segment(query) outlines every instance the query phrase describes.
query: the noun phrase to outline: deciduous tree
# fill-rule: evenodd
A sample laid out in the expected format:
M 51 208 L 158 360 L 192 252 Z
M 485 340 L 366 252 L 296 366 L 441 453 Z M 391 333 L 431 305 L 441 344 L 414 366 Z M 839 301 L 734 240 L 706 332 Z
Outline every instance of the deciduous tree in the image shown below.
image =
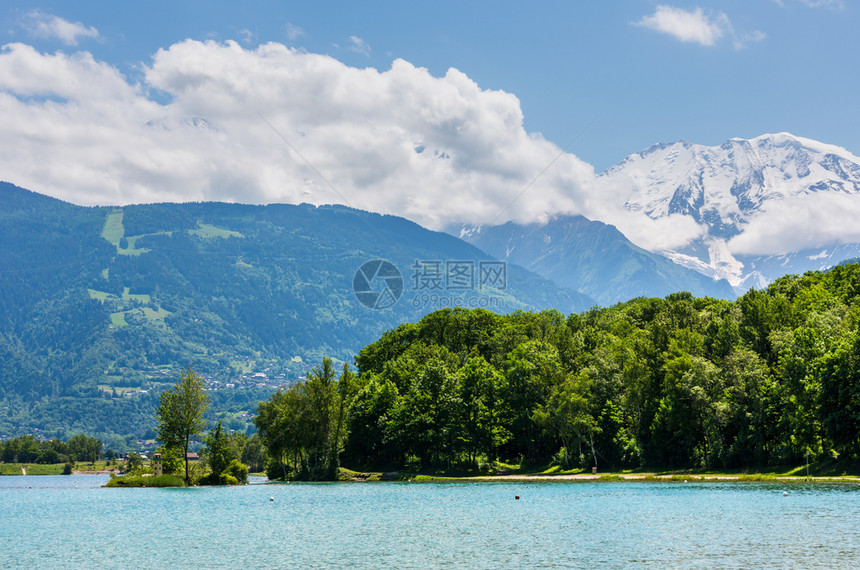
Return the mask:
M 162 393 L 156 415 L 158 421 L 157 436 L 167 447 L 176 447 L 183 450 L 185 459 L 185 476 L 186 484 L 190 484 L 190 473 L 188 459 L 188 450 L 192 438 L 201 432 L 205 426 L 203 416 L 209 401 L 204 382 L 201 377 L 189 367 L 174 387 Z

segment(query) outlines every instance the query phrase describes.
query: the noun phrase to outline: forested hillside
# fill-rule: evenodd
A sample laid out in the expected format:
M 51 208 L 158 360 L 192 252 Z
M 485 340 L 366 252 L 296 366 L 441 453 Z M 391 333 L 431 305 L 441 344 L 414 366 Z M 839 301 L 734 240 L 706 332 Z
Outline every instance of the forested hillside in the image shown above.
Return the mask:
M 587 308 L 593 301 L 515 266 L 507 267 L 506 282 L 496 287 L 481 287 L 477 281 L 458 289 L 416 287 L 415 261 L 458 262 L 471 269 L 490 258 L 481 251 L 447 234 L 432 232 L 401 218 L 374 214 L 340 206 L 282 205 L 257 206 L 217 203 L 158 204 L 121 207 L 79 207 L 0 182 L 0 370 L 0 436 L 39 432 L 62 438 L 81 431 L 95 435 L 120 434 L 133 441 L 151 431 L 155 394 L 174 383 L 183 367 L 193 365 L 218 393 L 212 406 L 232 428 L 244 429 L 255 404 L 279 385 L 292 383 L 323 355 L 351 362 L 357 351 L 394 325 L 418 319 L 441 306 L 484 302 L 500 312 L 556 307 L 571 311 Z M 355 274 L 365 261 L 386 259 L 401 272 L 400 298 L 389 307 L 373 309 L 363 305 L 353 291 Z
M 542 465 L 555 460 L 562 465 L 616 469 L 632 467 L 748 467 L 800 463 L 808 451 L 812 460 L 859 457 L 860 451 L 860 265 L 855 264 L 778 280 L 765 291 L 752 291 L 732 302 L 677 293 L 662 299 L 644 298 L 568 316 L 556 311 L 499 315 L 481 310 L 443 310 L 390 331 L 359 352 L 357 380 L 345 372 L 338 381 L 329 373 L 330 411 L 320 415 L 307 411 L 327 409 L 319 404 L 320 370 L 308 378 L 312 385 L 277 394 L 263 406 L 257 421 L 274 457 L 284 460 L 284 472 L 313 477 L 310 458 L 326 456 L 319 449 L 342 449 L 340 463 L 353 468 L 401 468 L 409 464 L 430 467 L 471 464 L 478 459 Z M 319 426 L 342 416 L 345 408 L 348 430 L 323 429 Z M 342 434 L 341 441 L 321 441 L 318 434 Z M 301 411 L 303 422 L 289 422 Z

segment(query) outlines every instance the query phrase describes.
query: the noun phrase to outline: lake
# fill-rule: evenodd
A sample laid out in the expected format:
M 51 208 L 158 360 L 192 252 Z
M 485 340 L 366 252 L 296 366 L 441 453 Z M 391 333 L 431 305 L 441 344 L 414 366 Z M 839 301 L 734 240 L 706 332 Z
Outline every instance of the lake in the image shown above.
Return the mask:
M 131 567 L 277 567 L 300 568 L 351 567 L 446 568 L 549 567 L 652 568 L 854 567 L 860 559 L 860 487 L 852 484 L 805 484 L 592 482 L 428 484 L 424 483 L 279 484 L 224 488 L 152 489 L 102 489 L 107 476 L 0 477 L 0 567 L 89 568 L 108 563 Z

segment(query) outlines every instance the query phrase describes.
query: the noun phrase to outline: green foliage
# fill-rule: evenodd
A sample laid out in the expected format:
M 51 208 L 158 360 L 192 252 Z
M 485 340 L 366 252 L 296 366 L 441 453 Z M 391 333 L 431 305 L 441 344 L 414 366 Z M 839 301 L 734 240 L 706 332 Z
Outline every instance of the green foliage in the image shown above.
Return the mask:
M 208 435 L 204 438 L 205 446 L 205 452 L 208 458 L 208 463 L 212 473 L 216 478 L 225 473 L 231 462 L 236 460 L 233 451 L 229 445 L 229 438 L 223 431 L 221 422 L 219 421 L 215 429 Z
M 183 450 L 178 447 L 159 446 L 156 450 L 156 452 L 162 454 L 162 470 L 164 474 L 178 474 L 183 470 L 184 464 Z
M 88 461 L 93 464 L 102 457 L 102 443 L 99 439 L 81 434 L 77 434 L 65 442 L 57 438 L 46 440 L 37 440 L 33 435 L 28 435 L 10 439 L 5 442 L 0 442 L 0 461 L 10 463 L 28 463 L 51 464 L 80 461 Z
M 247 484 L 248 480 L 249 470 L 247 466 L 243 464 L 237 459 L 233 459 L 227 467 L 225 472 L 229 477 L 233 477 L 239 484 Z
M 338 380 L 330 359 L 324 358 L 321 365 L 310 371 L 306 380 L 286 390 L 280 390 L 266 402 L 261 402 L 255 421 L 262 441 L 267 448 L 270 459 L 266 467 L 267 474 L 274 479 L 334 480 L 339 465 L 338 460 L 342 444 L 346 414 L 353 391 L 354 376 L 346 366 Z
M 172 389 L 162 392 L 156 415 L 158 423 L 157 431 L 158 439 L 164 443 L 166 447 L 182 449 L 185 459 L 185 480 L 188 485 L 191 480 L 187 456 L 191 439 L 203 430 L 205 426 L 203 415 L 208 404 L 209 400 L 202 378 L 189 367 L 181 378 Z
M 347 411 L 348 423 L 342 461 L 352 467 L 390 469 L 418 466 L 438 469 L 496 460 L 537 465 L 555 462 L 565 468 L 599 465 L 612 470 L 647 466 L 715 469 L 783 465 L 802 461 L 807 453 L 819 462 L 835 456 L 849 460 L 860 458 L 860 329 L 860 265 L 845 265 L 827 272 L 785 277 L 763 291 L 750 291 L 735 303 L 677 293 L 662 299 L 638 299 L 565 317 L 553 311 L 496 315 L 479 310 L 446 309 L 389 331 L 358 354 L 358 389 Z
M 144 476 L 128 475 L 116 477 L 111 477 L 109 481 L 105 484 L 105 487 L 114 488 L 148 487 L 152 488 L 163 487 L 181 487 L 185 486 L 185 481 L 180 477 L 174 475 L 164 474 L 159 476 Z
M 134 452 L 128 454 L 127 467 L 128 471 L 135 471 L 141 469 L 143 466 L 143 460 L 140 454 Z

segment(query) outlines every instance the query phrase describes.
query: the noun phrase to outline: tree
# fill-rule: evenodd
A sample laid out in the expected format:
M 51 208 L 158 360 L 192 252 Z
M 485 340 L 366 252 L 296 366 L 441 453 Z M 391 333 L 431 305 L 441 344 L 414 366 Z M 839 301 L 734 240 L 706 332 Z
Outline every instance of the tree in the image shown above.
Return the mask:
M 349 402 L 355 391 L 353 373 L 345 366 L 342 376 L 338 379 L 330 358 L 324 358 L 321 366 L 314 367 L 308 374 L 307 379 L 286 390 L 279 390 L 267 401 L 260 403 L 255 421 L 262 441 L 267 448 L 271 459 L 266 471 L 270 478 L 292 477 L 314 480 L 331 480 L 336 477 L 339 464 L 339 454 L 347 431 Z
M 860 334 L 855 333 L 848 336 L 836 350 L 822 359 L 821 368 L 822 389 L 819 394 L 820 412 L 825 430 L 834 448 L 840 455 L 852 458 L 860 457 L 860 355 Z
M 159 446 L 155 451 L 162 454 L 162 472 L 165 474 L 179 474 L 183 468 L 184 463 L 181 450 L 177 447 Z
M 192 437 L 200 433 L 205 426 L 203 415 L 209 401 L 202 378 L 189 367 L 174 387 L 162 393 L 156 415 L 158 421 L 157 434 L 158 439 L 168 448 L 175 447 L 183 450 L 185 459 L 185 478 L 186 484 L 190 484 L 190 473 L 188 459 L 188 450 Z
M 102 450 L 102 442 L 98 439 L 89 437 L 84 434 L 78 434 L 67 441 L 66 445 L 68 454 L 73 461 L 81 461 L 88 460 L 93 464 L 101 454 Z
M 256 472 L 264 471 L 266 459 L 266 450 L 261 441 L 259 434 L 254 433 L 247 441 L 242 450 L 240 460 L 244 463 L 248 465 L 251 471 Z
M 129 471 L 132 471 L 139 468 L 143 466 L 143 460 L 140 454 L 134 452 L 128 453 L 128 462 L 127 466 Z
M 219 421 L 216 428 L 205 439 L 206 449 L 209 460 L 209 466 L 212 472 L 212 478 L 213 482 L 220 481 L 221 477 L 226 471 L 232 459 L 235 459 L 229 447 L 229 443 L 228 436 L 222 431 L 222 423 Z
M 597 460 L 593 444 L 593 433 L 595 429 L 595 421 L 589 410 L 588 401 L 588 388 L 583 377 L 576 377 L 571 375 L 565 379 L 562 384 L 556 386 L 545 404 L 539 405 L 534 415 L 537 422 L 542 425 L 560 439 L 563 451 L 562 462 L 564 469 L 570 469 L 570 463 L 569 455 L 575 438 L 579 441 L 580 450 L 586 433 L 589 437 L 585 442 L 591 445 L 594 466 L 597 467 Z

